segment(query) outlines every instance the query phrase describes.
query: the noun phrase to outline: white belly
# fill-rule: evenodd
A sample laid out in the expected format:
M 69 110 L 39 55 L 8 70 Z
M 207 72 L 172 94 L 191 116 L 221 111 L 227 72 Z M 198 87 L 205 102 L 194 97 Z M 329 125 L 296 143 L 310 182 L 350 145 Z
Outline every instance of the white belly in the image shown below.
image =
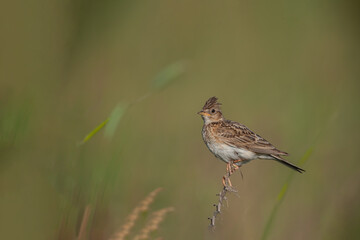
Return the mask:
M 248 150 L 241 148 L 236 148 L 225 144 L 221 144 L 209 142 L 207 145 L 210 151 L 217 157 L 226 162 L 232 161 L 235 160 L 240 160 L 249 161 L 258 158 L 257 154 Z

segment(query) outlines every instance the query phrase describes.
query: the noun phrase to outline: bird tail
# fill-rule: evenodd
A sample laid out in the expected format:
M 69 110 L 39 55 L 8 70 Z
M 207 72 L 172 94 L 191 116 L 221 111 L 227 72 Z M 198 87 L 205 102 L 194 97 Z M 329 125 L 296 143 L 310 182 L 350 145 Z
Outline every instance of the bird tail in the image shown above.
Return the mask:
M 279 156 L 275 155 L 271 155 L 274 159 L 275 160 L 278 162 L 279 162 L 284 165 L 292 169 L 297 171 L 297 172 L 301 173 L 305 172 L 305 170 L 285 160 Z

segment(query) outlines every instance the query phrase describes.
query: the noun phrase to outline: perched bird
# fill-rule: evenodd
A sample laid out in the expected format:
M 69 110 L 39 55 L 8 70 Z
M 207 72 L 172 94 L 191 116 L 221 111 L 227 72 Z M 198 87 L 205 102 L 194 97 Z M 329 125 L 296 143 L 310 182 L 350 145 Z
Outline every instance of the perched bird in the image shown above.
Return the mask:
M 218 102 L 216 97 L 212 97 L 208 99 L 200 112 L 198 112 L 202 117 L 204 121 L 204 125 L 202 129 L 202 136 L 205 143 L 209 150 L 217 157 L 230 165 L 231 164 L 237 167 L 256 159 L 263 159 L 274 160 L 301 173 L 305 171 L 305 170 L 283 159 L 282 156 L 288 155 L 288 153 L 279 150 L 266 140 L 246 127 L 246 126 L 236 122 L 228 120 L 224 118 L 220 108 L 221 103 Z

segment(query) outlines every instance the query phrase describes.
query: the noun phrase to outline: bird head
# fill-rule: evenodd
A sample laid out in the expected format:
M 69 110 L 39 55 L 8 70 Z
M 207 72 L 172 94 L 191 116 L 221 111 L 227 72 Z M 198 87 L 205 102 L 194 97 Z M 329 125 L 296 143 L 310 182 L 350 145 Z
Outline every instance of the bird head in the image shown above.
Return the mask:
M 206 102 L 201 111 L 198 112 L 202 117 L 206 125 L 208 123 L 222 121 L 223 119 L 222 113 L 220 108 L 221 104 L 222 103 L 217 102 L 218 99 L 215 97 L 210 97 Z

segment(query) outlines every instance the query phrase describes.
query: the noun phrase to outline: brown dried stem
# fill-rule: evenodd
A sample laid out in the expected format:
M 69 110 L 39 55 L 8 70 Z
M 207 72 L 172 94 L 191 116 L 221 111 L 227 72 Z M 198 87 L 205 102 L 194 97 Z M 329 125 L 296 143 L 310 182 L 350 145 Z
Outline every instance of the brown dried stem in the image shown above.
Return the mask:
M 227 199 L 226 194 L 229 192 L 236 193 L 237 191 L 232 185 L 230 179 L 231 175 L 240 167 L 236 166 L 233 162 L 231 162 L 227 164 L 226 174 L 224 175 L 222 180 L 223 184 L 224 185 L 222 190 L 216 195 L 220 198 L 219 199 L 217 204 L 214 204 L 215 210 L 213 214 L 213 216 L 208 218 L 210 221 L 209 227 L 212 231 L 213 230 L 215 229 L 215 225 L 216 219 L 219 214 L 221 214 L 222 208 L 224 204 L 225 200 L 227 204 Z

